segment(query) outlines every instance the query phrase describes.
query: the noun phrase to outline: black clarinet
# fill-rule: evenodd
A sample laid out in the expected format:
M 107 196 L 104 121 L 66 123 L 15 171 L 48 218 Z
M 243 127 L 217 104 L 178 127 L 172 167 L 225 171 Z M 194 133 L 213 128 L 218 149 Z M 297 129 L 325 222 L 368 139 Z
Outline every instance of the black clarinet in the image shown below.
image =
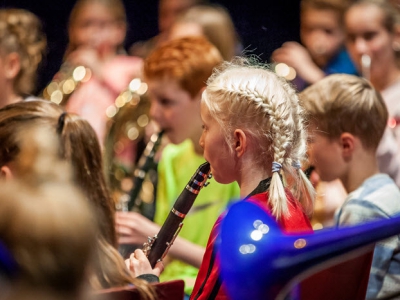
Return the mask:
M 207 179 L 211 178 L 210 169 L 210 165 L 207 161 L 199 167 L 177 199 L 159 232 L 153 238 L 149 237 L 148 242 L 144 243 L 143 248 L 144 253 L 146 254 L 152 267 L 154 268 L 155 264 L 163 259 L 172 245 L 176 237 L 179 233 L 183 225 L 183 221 L 186 215 L 189 211 L 202 187 L 208 185 Z
M 133 183 L 133 187 L 130 192 L 130 195 L 128 205 L 128 211 L 135 211 L 139 212 L 142 201 L 138 196 L 141 190 L 144 179 L 149 170 L 154 167 L 154 157 L 161 143 L 161 141 L 164 131 L 161 131 L 152 135 L 143 153 L 138 162 L 137 166 L 134 171 Z
M 315 167 L 311 165 L 305 170 L 304 169 L 304 173 L 309 180 L 311 175 L 311 174 L 315 169 Z

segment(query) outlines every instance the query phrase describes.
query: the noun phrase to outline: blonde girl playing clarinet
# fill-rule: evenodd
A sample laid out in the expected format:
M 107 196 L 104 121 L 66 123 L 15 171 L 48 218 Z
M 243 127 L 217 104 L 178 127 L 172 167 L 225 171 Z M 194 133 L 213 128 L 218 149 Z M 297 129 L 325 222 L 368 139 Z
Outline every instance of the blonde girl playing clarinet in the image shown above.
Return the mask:
M 275 217 L 285 232 L 312 231 L 307 215 L 312 209 L 314 194 L 313 188 L 301 170 L 299 162 L 304 159 L 306 148 L 306 135 L 303 122 L 303 111 L 299 104 L 295 91 L 286 81 L 262 66 L 243 58 L 230 63 L 226 62 L 208 79 L 206 89 L 202 95 L 201 108 L 201 116 L 203 123 L 203 133 L 199 142 L 204 151 L 204 157 L 211 165 L 212 174 L 217 182 L 227 184 L 235 181 L 239 184 L 243 201 L 251 201 L 262 207 Z M 218 235 L 222 215 L 214 225 L 192 295 L 190 299 L 226 299 L 224 284 L 219 278 L 218 253 L 215 253 L 214 244 Z M 284 183 L 291 182 L 290 186 Z

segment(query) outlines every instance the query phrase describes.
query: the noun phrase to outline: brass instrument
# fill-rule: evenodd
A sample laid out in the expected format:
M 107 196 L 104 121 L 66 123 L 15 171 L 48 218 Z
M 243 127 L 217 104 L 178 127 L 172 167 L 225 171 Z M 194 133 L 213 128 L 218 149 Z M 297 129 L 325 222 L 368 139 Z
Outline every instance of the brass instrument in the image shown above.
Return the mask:
M 108 118 L 107 131 L 104 148 L 104 162 L 106 173 L 106 177 L 116 204 L 117 210 L 124 211 L 128 211 L 129 195 L 134 185 L 134 171 L 139 163 L 139 159 L 147 144 L 148 135 L 146 131 L 150 122 L 148 115 L 150 104 L 146 94 L 147 90 L 147 84 L 142 82 L 140 78 L 134 78 L 130 83 L 127 89 L 120 93 L 113 105 L 107 108 L 106 113 Z M 147 170 L 146 175 L 143 179 L 139 195 L 142 202 L 139 212 L 151 219 L 154 212 L 152 208 L 154 201 L 155 182 L 157 178 L 156 170 L 152 167 Z M 143 210 L 148 211 L 144 214 Z
M 230 299 L 236 300 L 245 299 L 286 299 L 287 292 L 306 277 L 352 257 L 370 251 L 372 245 L 377 242 L 400 233 L 400 216 L 387 219 L 375 220 L 360 224 L 334 229 L 330 228 L 318 230 L 313 233 L 284 233 L 274 218 L 258 205 L 247 201 L 239 201 L 230 207 L 220 225 L 220 235 L 216 247 L 220 258 L 220 274 Z M 351 273 L 358 274 L 350 268 L 356 266 L 348 260 L 346 269 L 340 268 L 328 273 L 338 288 L 347 292 L 346 287 L 336 283 L 342 278 L 348 282 L 355 283 L 351 279 Z M 327 289 L 325 298 L 316 297 L 312 299 L 334 299 L 327 294 L 333 291 Z M 351 297 L 349 292 L 347 299 L 362 299 L 359 297 Z M 355 292 L 360 295 L 360 287 L 356 286 Z M 300 292 L 296 299 L 309 299 L 311 298 L 300 298 Z M 301 282 L 298 291 L 302 290 Z M 318 280 L 314 279 L 317 285 Z
M 62 65 L 60 69 L 43 91 L 42 93 L 42 97 L 55 103 L 64 106 L 67 102 L 70 96 L 78 87 L 81 83 L 86 82 L 91 78 L 92 74 L 91 70 L 83 66 L 74 66 L 67 62 Z

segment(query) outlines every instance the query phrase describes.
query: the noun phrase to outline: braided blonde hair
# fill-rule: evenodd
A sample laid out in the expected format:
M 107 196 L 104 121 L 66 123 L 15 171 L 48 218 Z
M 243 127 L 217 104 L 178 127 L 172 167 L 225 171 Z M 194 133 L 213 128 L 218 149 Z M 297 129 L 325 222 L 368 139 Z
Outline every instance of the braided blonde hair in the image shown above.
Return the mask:
M 14 81 L 14 89 L 16 93 L 20 95 L 32 93 L 35 89 L 37 68 L 42 60 L 47 43 L 46 38 L 42 30 L 42 24 L 38 17 L 29 11 L 22 9 L 0 9 L 0 45 L 1 55 L 7 55 L 14 52 L 18 54 L 20 59 L 21 68 Z
M 300 106 L 298 98 L 295 91 L 288 82 L 271 71 L 264 65 L 259 64 L 251 58 L 237 58 L 231 62 L 224 62 L 219 68 L 215 69 L 212 75 L 207 82 L 207 86 L 202 99 L 210 111 L 211 116 L 217 120 L 223 130 L 228 145 L 233 146 L 233 133 L 236 128 L 240 128 L 254 140 L 258 148 L 259 156 L 254 158 L 254 164 L 263 165 L 270 168 L 277 163 L 282 167 L 283 175 L 289 175 L 295 179 L 292 188 L 296 196 L 300 198 L 306 213 L 311 212 L 314 198 L 313 188 L 300 169 L 292 166 L 293 163 L 303 160 L 306 150 L 306 134 L 303 121 L 303 110 Z M 283 183 L 278 172 L 273 172 L 270 186 L 269 201 L 273 215 L 278 219 L 283 215 L 288 215 L 288 205 Z

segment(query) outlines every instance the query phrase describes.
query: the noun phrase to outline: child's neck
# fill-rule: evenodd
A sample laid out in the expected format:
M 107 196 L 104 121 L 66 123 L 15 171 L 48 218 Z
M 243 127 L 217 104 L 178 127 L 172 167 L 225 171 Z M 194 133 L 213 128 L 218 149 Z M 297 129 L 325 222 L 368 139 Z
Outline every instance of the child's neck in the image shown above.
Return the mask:
M 240 196 L 242 199 L 249 195 L 259 184 L 263 180 L 269 177 L 271 177 L 271 173 L 266 171 L 264 168 L 260 168 L 260 166 L 255 166 L 252 164 L 245 164 L 241 169 L 238 180 L 237 181 L 239 185 L 240 189 Z
M 6 106 L 6 105 L 18 102 L 22 100 L 22 97 L 19 95 L 15 94 L 12 88 L 8 88 L 6 87 L 3 91 L 3 93 L 1 97 L 0 98 L 0 108 Z
M 378 165 L 374 153 L 362 153 L 357 155 L 358 159 L 352 161 L 348 167 L 348 171 L 341 179 L 342 182 L 348 194 L 352 192 L 361 186 L 364 181 L 375 174 L 379 173 Z
M 385 68 L 384 73 L 378 74 L 376 74 L 376 76 L 371 77 L 371 81 L 376 89 L 381 92 L 393 84 L 400 79 L 400 69 L 398 69 L 395 65 L 388 68 L 390 69 L 386 69 Z

